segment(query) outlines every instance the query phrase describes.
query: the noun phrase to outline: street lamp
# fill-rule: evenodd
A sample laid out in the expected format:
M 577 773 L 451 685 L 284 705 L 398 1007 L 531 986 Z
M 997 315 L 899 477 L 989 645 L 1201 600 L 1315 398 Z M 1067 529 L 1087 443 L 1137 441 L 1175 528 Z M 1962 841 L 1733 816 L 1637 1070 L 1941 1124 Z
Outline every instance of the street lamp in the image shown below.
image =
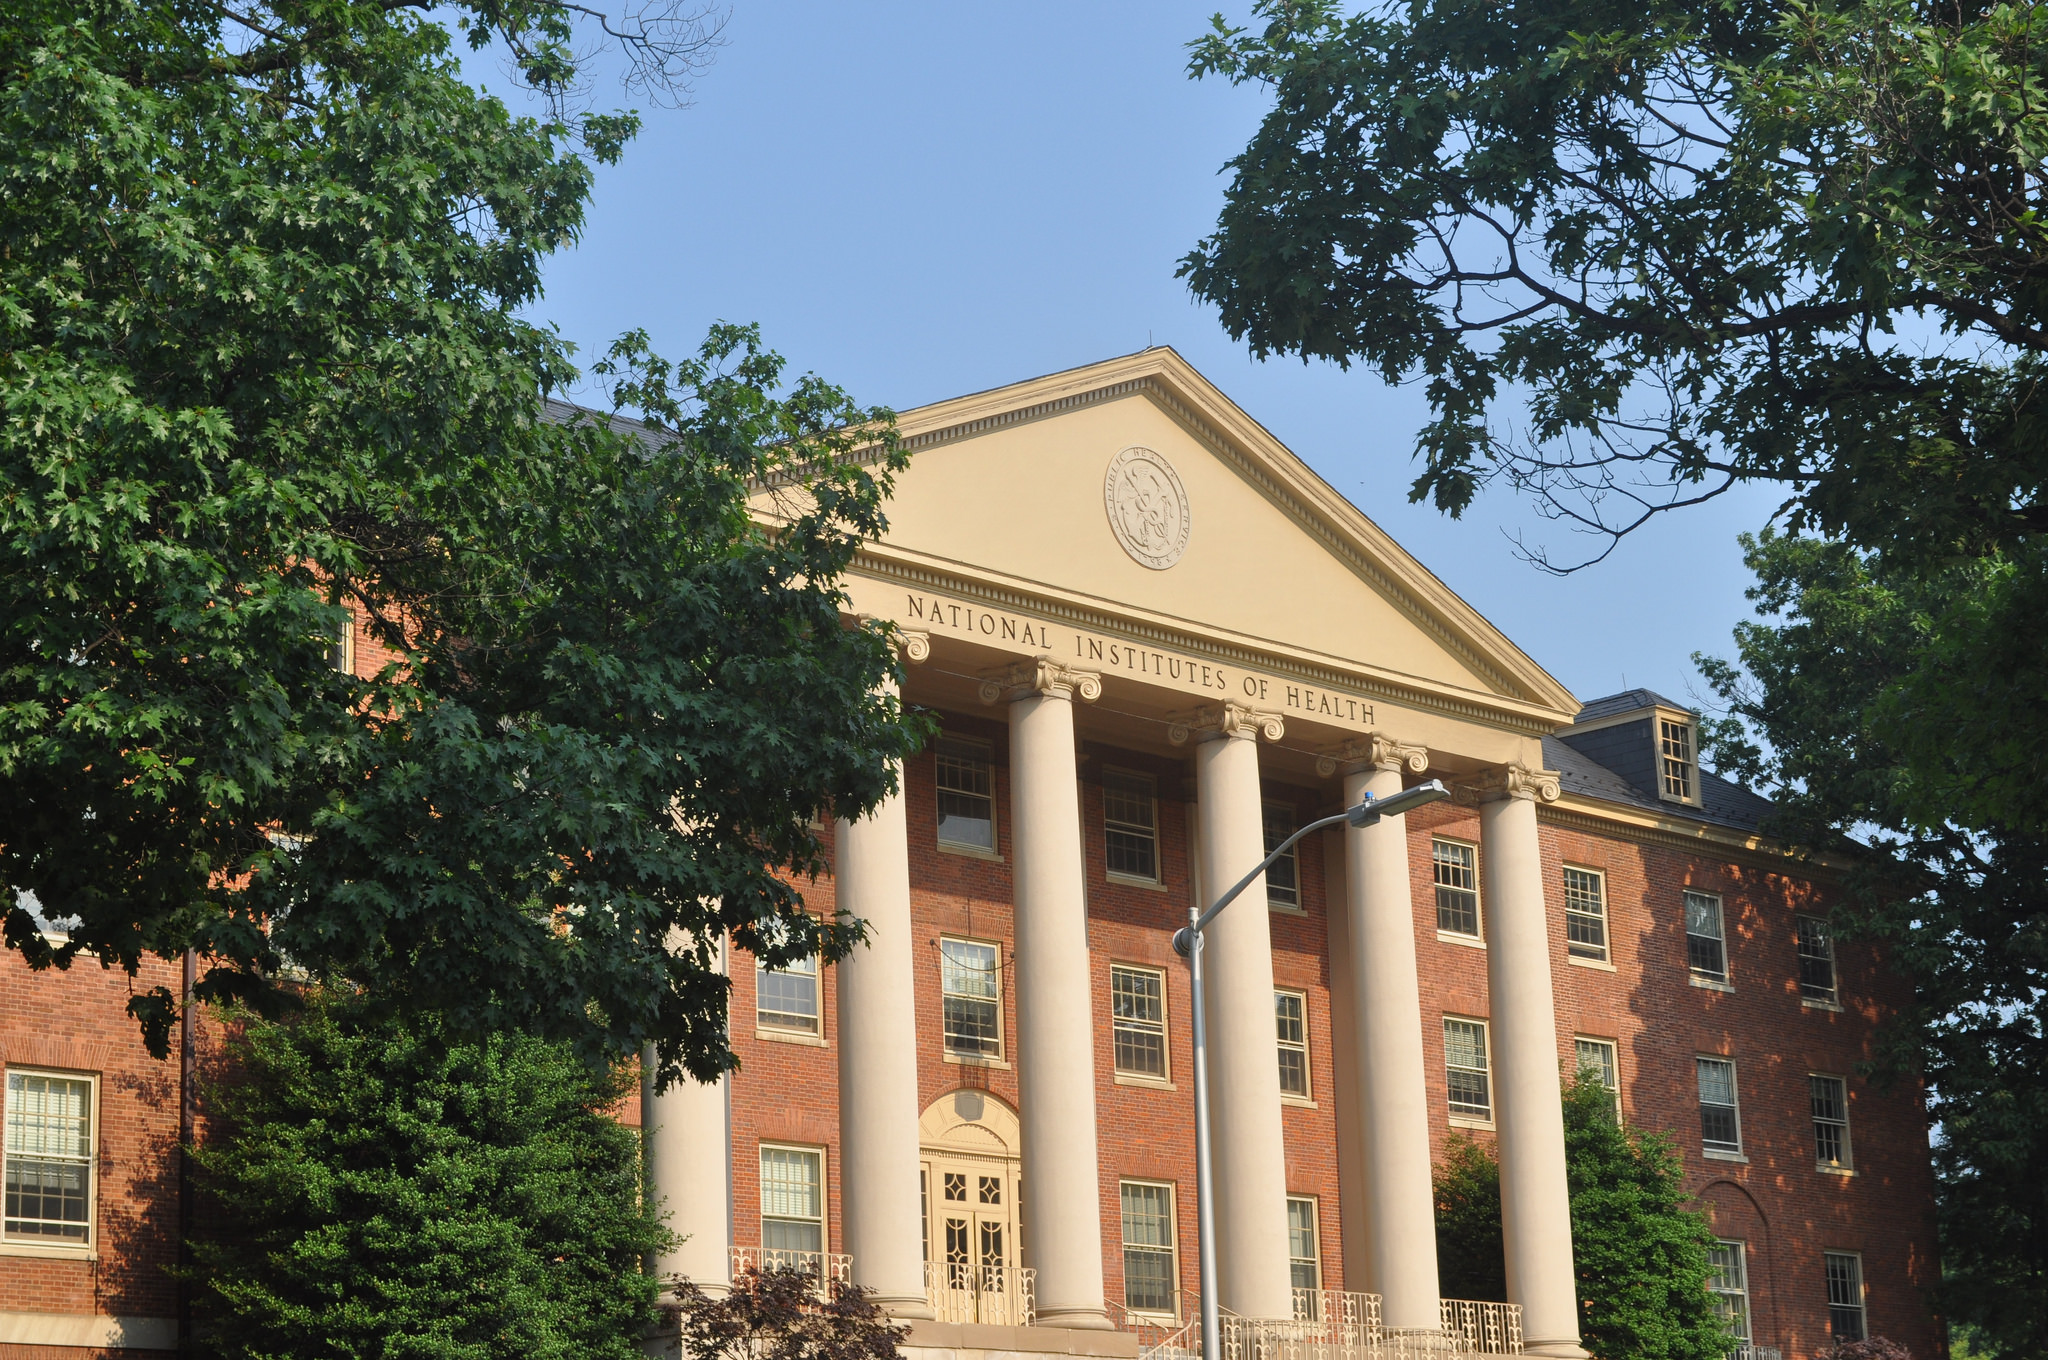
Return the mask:
M 1379 800 L 1368 791 L 1360 803 L 1299 828 L 1203 912 L 1197 904 L 1189 907 L 1190 924 L 1176 932 L 1172 941 L 1175 951 L 1190 962 L 1197 1175 L 1198 1243 L 1202 1354 L 1205 1360 L 1221 1360 L 1214 1235 L 1209 1106 L 1207 1084 L 1202 931 L 1258 877 L 1307 834 L 1342 823 L 1361 828 L 1451 796 L 1441 781 L 1434 779 Z

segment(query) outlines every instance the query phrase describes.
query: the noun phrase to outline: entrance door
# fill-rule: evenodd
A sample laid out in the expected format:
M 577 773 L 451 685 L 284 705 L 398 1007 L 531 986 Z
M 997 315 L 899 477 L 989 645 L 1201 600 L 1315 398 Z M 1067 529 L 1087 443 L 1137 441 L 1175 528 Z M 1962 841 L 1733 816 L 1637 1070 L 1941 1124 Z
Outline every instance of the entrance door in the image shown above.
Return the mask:
M 933 1302 L 948 1320 L 1021 1326 L 1026 1308 L 1017 1261 L 1017 1177 L 1014 1164 L 1004 1160 L 976 1158 L 932 1152 L 923 1163 L 929 1213 L 928 1240 L 933 1261 L 935 1291 L 946 1296 Z

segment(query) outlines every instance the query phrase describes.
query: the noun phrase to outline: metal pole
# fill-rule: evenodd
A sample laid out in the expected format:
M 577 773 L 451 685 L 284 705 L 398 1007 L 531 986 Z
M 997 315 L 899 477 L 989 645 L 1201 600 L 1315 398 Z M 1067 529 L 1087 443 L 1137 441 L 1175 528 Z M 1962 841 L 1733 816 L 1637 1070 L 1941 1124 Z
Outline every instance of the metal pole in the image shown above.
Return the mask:
M 1205 1360 L 1221 1360 L 1219 1305 L 1218 1299 L 1206 1051 L 1203 950 L 1197 905 L 1190 905 L 1190 965 L 1196 1143 L 1201 1352 Z

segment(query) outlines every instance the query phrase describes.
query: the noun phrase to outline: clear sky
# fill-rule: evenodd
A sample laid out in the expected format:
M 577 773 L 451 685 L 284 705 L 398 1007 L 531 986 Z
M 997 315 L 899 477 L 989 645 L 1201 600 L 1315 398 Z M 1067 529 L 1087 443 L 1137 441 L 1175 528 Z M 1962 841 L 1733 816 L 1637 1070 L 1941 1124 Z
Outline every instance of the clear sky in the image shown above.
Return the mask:
M 1264 107 L 1261 91 L 1187 79 L 1185 43 L 1203 31 L 1215 0 L 851 5 L 810 0 L 734 0 L 725 45 L 687 110 L 653 110 L 622 164 L 601 174 L 587 236 L 553 262 L 539 313 L 591 355 L 622 330 L 644 326 L 668 355 L 689 352 L 713 320 L 759 321 L 772 348 L 870 402 L 905 408 L 1169 343 L 1583 700 L 1642 684 L 1684 701 L 1701 692 L 1691 652 L 1730 653 L 1730 627 L 1749 612 L 1736 533 L 1762 525 L 1773 502 L 1757 491 L 1668 517 L 1598 566 L 1560 580 L 1517 559 L 1509 535 L 1518 531 L 1563 557 L 1584 551 L 1563 526 L 1542 521 L 1507 487 L 1490 488 L 1460 522 L 1406 502 L 1423 399 L 1361 373 L 1284 359 L 1256 364 L 1174 277 L 1175 262 L 1211 227 L 1223 193 L 1222 164 L 1243 145 Z M 599 108 L 633 103 L 614 85 L 598 86 Z

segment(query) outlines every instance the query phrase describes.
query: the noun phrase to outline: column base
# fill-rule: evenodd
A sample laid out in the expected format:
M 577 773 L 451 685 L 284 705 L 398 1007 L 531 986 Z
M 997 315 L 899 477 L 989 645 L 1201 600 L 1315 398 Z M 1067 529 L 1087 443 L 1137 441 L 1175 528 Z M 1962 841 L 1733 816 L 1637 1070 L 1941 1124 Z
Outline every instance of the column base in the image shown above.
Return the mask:
M 872 1293 L 868 1295 L 868 1301 L 880 1307 L 890 1318 L 907 1322 L 929 1321 L 935 1317 L 928 1297 L 921 1295 L 888 1296 Z
M 998 1356 L 1032 1355 L 1100 1357 L 1104 1360 L 1137 1360 L 1140 1338 L 1137 1333 L 1038 1325 L 1026 1327 L 923 1322 L 916 1324 L 898 1352 L 907 1360 L 997 1360 Z
M 1085 1308 L 1061 1310 L 1047 1309 L 1041 1306 L 1035 1313 L 1035 1326 L 1081 1330 L 1116 1331 L 1104 1308 Z
M 1584 1350 L 1577 1337 L 1564 1339 L 1548 1340 L 1534 1340 L 1525 1338 L 1523 1354 L 1547 1357 L 1552 1357 L 1556 1360 L 1589 1360 L 1590 1353 Z

